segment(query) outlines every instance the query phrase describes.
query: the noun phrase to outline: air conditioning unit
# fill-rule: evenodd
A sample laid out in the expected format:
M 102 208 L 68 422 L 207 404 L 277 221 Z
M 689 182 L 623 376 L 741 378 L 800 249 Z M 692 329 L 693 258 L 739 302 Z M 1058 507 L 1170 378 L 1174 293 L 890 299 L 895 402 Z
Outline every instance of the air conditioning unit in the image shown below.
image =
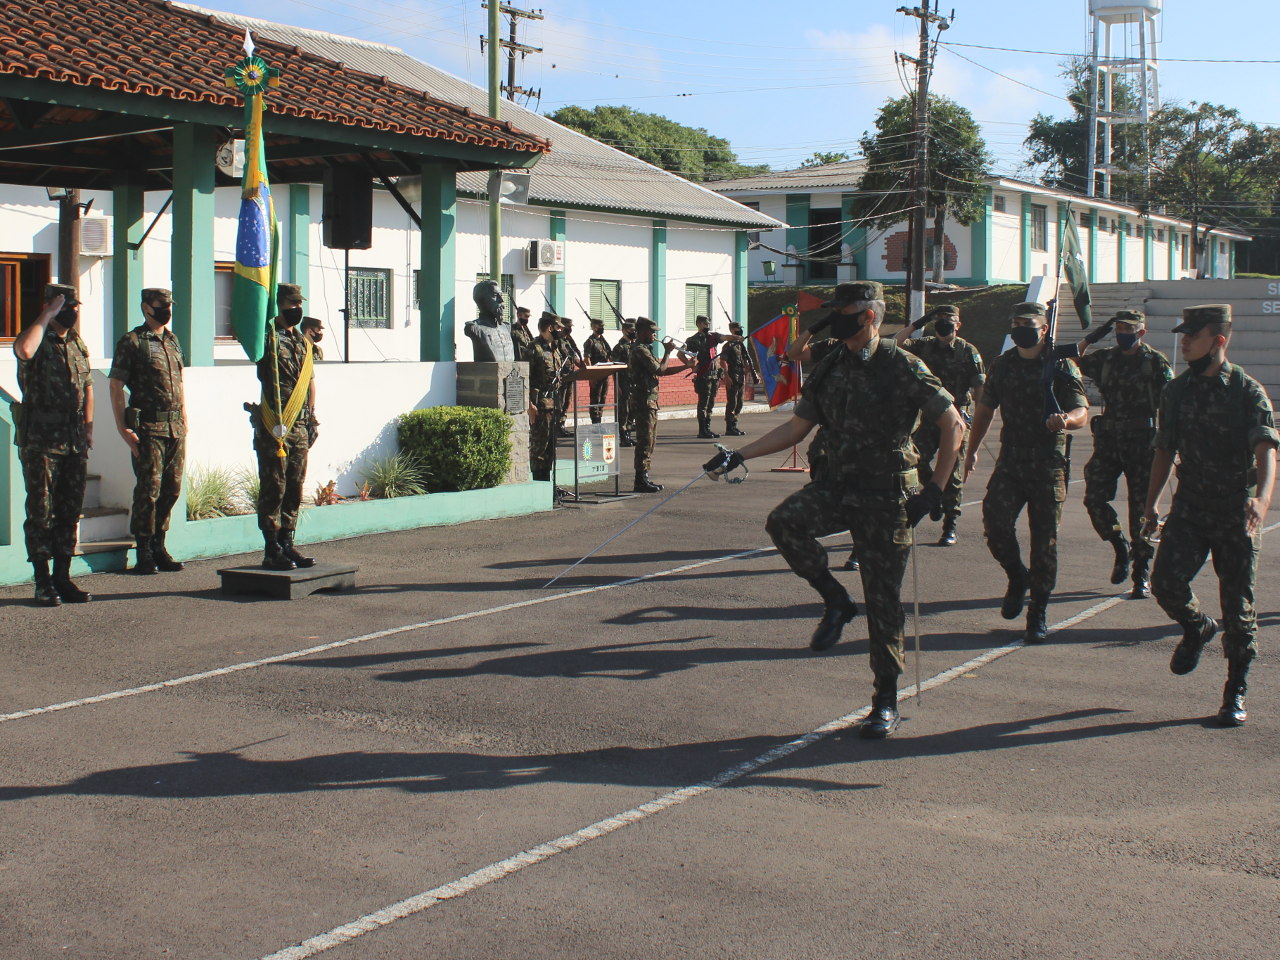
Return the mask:
M 112 255 L 113 231 L 113 218 L 105 216 L 80 219 L 80 252 L 81 256 L 108 257 Z
M 549 240 L 533 240 L 529 243 L 526 269 L 531 273 L 564 272 L 564 242 Z

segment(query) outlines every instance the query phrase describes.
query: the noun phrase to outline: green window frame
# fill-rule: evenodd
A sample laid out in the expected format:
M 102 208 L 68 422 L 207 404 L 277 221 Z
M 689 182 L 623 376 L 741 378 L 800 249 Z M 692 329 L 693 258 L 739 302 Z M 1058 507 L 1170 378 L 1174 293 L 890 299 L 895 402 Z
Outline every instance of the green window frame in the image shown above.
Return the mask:
M 1047 227 L 1047 206 L 1031 204 L 1031 249 L 1038 251 L 1047 251 L 1048 232 Z
M 378 329 L 390 329 L 392 325 L 392 270 L 385 268 L 350 268 L 348 275 L 348 287 L 347 296 L 350 325 L 355 328 Z
M 615 330 L 620 328 L 613 307 L 621 311 L 621 282 L 617 280 L 591 279 L 588 308 L 592 317 L 602 321 L 606 329 Z
M 711 317 L 711 304 L 712 286 L 707 284 L 685 284 L 685 329 L 690 332 L 696 329 L 695 318 L 700 315 Z

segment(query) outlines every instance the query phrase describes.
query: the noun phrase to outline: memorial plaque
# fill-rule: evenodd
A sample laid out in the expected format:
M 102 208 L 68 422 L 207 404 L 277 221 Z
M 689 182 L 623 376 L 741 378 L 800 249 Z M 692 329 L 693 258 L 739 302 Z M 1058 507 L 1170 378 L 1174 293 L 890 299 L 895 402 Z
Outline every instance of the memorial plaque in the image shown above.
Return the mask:
M 527 409 L 525 378 L 520 375 L 519 369 L 512 369 L 504 380 L 504 411 L 514 416 L 524 413 Z

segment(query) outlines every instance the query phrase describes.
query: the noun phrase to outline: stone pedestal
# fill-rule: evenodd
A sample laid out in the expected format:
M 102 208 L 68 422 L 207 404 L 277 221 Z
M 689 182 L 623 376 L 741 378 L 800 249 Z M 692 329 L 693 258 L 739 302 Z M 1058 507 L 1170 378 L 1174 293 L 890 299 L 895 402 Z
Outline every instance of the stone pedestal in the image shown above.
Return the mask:
M 529 400 L 528 367 L 527 362 L 457 362 L 456 366 L 457 382 L 456 389 L 458 405 L 502 409 L 511 415 L 511 466 L 502 483 L 526 483 L 530 476 L 529 453 L 529 422 L 527 412 Z

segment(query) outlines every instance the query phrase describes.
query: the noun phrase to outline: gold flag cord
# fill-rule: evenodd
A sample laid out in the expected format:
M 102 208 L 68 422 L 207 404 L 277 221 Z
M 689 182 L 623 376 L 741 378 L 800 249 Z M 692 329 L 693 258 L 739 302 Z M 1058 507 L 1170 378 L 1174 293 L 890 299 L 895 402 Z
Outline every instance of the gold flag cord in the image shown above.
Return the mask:
M 276 368 L 276 406 L 269 402 L 264 388 L 259 408 L 263 426 L 278 444 L 277 457 L 284 460 L 287 455 L 285 449 L 284 438 L 291 432 L 306 401 L 313 373 L 313 347 L 309 339 L 306 343 L 306 354 L 298 378 L 280 415 L 276 413 L 280 403 L 278 364 Z M 277 360 L 278 354 L 275 348 L 273 330 L 272 335 L 273 360 Z M 283 430 L 277 435 L 276 430 L 277 426 L 284 426 Z

